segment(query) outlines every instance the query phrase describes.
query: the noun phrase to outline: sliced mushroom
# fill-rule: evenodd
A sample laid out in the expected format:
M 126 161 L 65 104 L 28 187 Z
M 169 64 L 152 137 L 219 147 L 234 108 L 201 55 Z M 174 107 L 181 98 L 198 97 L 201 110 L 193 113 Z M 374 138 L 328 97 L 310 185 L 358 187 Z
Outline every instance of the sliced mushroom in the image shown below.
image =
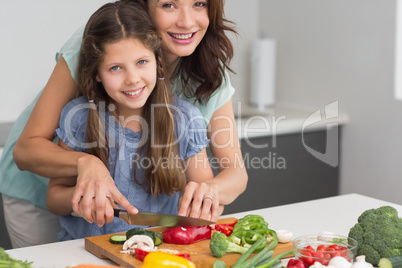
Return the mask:
M 153 239 L 146 235 L 135 235 L 131 237 L 123 244 L 123 251 L 132 250 L 136 248 L 139 248 L 146 251 L 152 251 L 154 248 L 154 244 Z

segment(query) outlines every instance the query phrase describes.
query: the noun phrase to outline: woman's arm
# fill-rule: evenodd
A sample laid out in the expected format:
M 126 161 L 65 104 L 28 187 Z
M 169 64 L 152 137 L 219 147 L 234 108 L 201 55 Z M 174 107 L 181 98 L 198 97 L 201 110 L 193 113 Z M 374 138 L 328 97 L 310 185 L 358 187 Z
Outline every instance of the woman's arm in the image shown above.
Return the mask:
M 49 181 L 47 193 L 47 208 L 54 214 L 62 216 L 70 215 L 73 211 L 73 205 L 72 200 L 76 190 L 76 186 L 77 178 L 75 177 L 65 178 L 54 178 Z M 109 223 L 113 221 L 114 217 L 113 207 L 118 208 L 111 199 L 104 197 L 104 194 L 97 193 L 98 195 L 93 196 L 89 205 L 91 208 L 91 213 L 90 217 L 83 217 L 90 223 L 96 222 L 100 228 L 106 223 Z M 59 146 L 67 151 L 73 152 L 75 150 L 69 147 L 61 140 L 59 140 Z M 83 211 L 74 211 L 80 215 L 84 215 Z M 115 187 L 114 183 L 110 188 Z M 87 194 L 86 197 L 91 195 Z M 80 200 L 79 203 L 84 201 Z
M 233 202 L 240 194 L 244 192 L 247 186 L 248 177 L 245 165 L 244 164 L 237 133 L 236 124 L 233 111 L 232 101 L 231 99 L 214 113 L 209 123 L 208 133 L 208 137 L 211 141 L 210 146 L 211 151 L 215 159 L 219 164 L 219 172 L 216 177 L 208 182 L 212 185 L 218 186 L 219 192 L 220 204 L 227 205 Z
M 119 192 L 113 181 L 107 168 L 97 157 L 81 152 L 66 150 L 51 141 L 55 138 L 55 130 L 58 128 L 61 112 L 65 105 L 76 96 L 77 92 L 75 83 L 70 73 L 68 66 L 63 57 L 60 57 L 48 82 L 33 110 L 24 129 L 15 146 L 13 154 L 16 164 L 20 169 L 29 171 L 48 178 L 65 178 L 76 177 L 77 182 L 72 200 L 74 212 L 81 214 L 87 221 L 91 222 L 96 221 L 93 217 L 92 211 L 93 203 L 96 202 L 100 212 L 104 212 L 106 199 L 110 199 L 119 204 L 125 209 L 132 213 L 137 213 L 137 209 L 129 203 L 127 199 Z M 98 219 L 104 219 L 100 214 Z M 98 220 L 101 224 L 103 220 Z
M 246 189 L 248 178 L 246 170 L 244 165 L 237 134 L 232 105 L 232 101 L 230 100 L 213 114 L 208 130 L 208 138 L 211 140 L 210 147 L 216 162 L 219 162 L 219 173 L 215 178 L 208 173 L 199 173 L 199 164 L 209 160 L 202 160 L 202 157 L 208 157 L 202 154 L 205 150 L 196 156 L 198 158 L 189 158 L 196 164 L 190 164 L 187 172 L 193 171 L 189 168 L 193 168 L 194 179 L 189 175 L 191 182 L 187 186 L 184 194 L 181 199 L 179 209 L 179 215 L 188 215 L 192 217 L 200 217 L 200 218 L 216 220 L 223 210 L 223 206 L 231 203 Z M 203 204 L 209 200 L 202 202 L 206 196 L 211 197 L 213 201 L 209 211 L 212 216 L 207 216 L 206 210 L 209 208 Z M 207 162 L 208 169 L 210 170 L 209 162 Z
M 46 86 L 38 100 L 32 112 L 24 129 L 15 146 L 13 156 L 18 167 L 22 170 L 27 170 L 45 177 L 64 177 L 77 176 L 77 162 L 80 157 L 86 157 L 83 153 L 67 151 L 52 142 L 51 142 L 55 136 L 54 132 L 58 126 L 62 109 L 68 102 L 74 98 L 77 92 L 75 83 L 70 74 L 67 64 L 62 56 L 57 63 L 53 72 Z
M 180 200 L 179 209 L 180 215 L 200 218 L 208 220 L 216 221 L 223 210 L 219 203 L 218 189 L 206 183 L 209 180 L 213 179 L 213 173 L 208 160 L 206 149 L 204 148 L 201 152 L 189 158 L 184 162 L 186 175 L 189 181 L 186 187 L 183 195 Z M 207 196 L 211 198 L 204 198 Z

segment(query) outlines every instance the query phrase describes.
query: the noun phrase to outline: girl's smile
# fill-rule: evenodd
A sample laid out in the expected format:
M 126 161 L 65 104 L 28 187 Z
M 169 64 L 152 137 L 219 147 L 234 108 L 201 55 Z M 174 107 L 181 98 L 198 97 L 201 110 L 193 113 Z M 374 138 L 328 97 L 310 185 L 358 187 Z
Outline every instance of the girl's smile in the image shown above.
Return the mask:
M 143 45 L 142 41 L 132 38 L 129 38 L 105 45 L 105 53 L 103 59 L 98 68 L 98 74 L 96 78 L 98 82 L 102 82 L 104 88 L 106 92 L 115 102 L 118 108 L 120 116 L 127 117 L 134 115 L 141 115 L 143 107 L 154 88 L 156 83 L 156 61 L 154 53 Z
M 136 98 L 140 96 L 141 96 L 141 94 L 145 88 L 146 87 L 143 87 L 137 90 L 128 91 L 124 91 L 122 92 L 132 98 Z

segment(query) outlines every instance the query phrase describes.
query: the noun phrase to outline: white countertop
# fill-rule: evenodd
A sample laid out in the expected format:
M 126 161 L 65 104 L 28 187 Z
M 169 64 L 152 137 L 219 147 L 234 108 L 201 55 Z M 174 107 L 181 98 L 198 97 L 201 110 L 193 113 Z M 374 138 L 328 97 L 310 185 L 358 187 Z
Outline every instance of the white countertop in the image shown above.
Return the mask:
M 322 231 L 328 231 L 342 235 L 348 235 L 349 230 L 357 221 L 358 216 L 365 210 L 386 205 L 390 205 L 396 208 L 401 216 L 402 214 L 402 206 L 392 203 L 356 194 L 338 196 L 274 207 L 226 215 L 223 217 L 234 217 L 239 218 L 249 214 L 258 214 L 263 216 L 269 224 L 270 229 L 287 229 L 292 231 L 295 237 L 306 234 L 313 234 Z M 32 261 L 37 268 L 41 267 L 45 268 L 58 267 L 63 268 L 73 264 L 82 264 L 86 263 L 106 265 L 113 265 L 114 263 L 108 260 L 100 259 L 85 250 L 84 245 L 84 238 L 71 241 L 55 243 L 18 249 L 6 250 L 9 255 L 16 259 Z
M 252 107 L 243 103 L 239 102 L 233 104 L 233 109 L 235 114 L 237 131 L 240 139 L 288 134 L 305 132 L 321 130 L 346 124 L 350 120 L 346 114 L 339 111 L 338 103 L 335 102 L 324 107 L 309 107 L 298 105 L 279 103 L 260 111 L 256 107 Z

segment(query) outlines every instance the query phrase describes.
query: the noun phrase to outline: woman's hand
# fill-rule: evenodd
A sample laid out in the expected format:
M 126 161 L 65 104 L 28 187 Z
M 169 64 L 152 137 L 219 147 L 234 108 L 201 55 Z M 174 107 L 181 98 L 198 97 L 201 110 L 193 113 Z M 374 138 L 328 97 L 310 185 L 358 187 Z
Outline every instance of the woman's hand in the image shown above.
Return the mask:
M 179 202 L 179 215 L 199 218 L 212 221 L 216 221 L 222 211 L 221 212 L 219 201 L 219 192 L 216 185 L 205 182 L 200 182 L 190 181 L 187 185 L 185 189 L 184 193 Z
M 95 223 L 100 227 L 107 223 L 112 222 L 114 217 L 113 208 L 117 206 L 113 203 L 119 204 L 124 209 L 133 214 L 138 213 L 138 210 L 133 206 L 128 201 L 120 192 L 117 188 L 112 177 L 110 175 L 109 171 L 100 159 L 91 155 L 87 155 L 78 159 L 78 173 L 77 182 L 72 200 L 72 207 L 74 212 L 82 215 L 85 220 L 91 223 Z

